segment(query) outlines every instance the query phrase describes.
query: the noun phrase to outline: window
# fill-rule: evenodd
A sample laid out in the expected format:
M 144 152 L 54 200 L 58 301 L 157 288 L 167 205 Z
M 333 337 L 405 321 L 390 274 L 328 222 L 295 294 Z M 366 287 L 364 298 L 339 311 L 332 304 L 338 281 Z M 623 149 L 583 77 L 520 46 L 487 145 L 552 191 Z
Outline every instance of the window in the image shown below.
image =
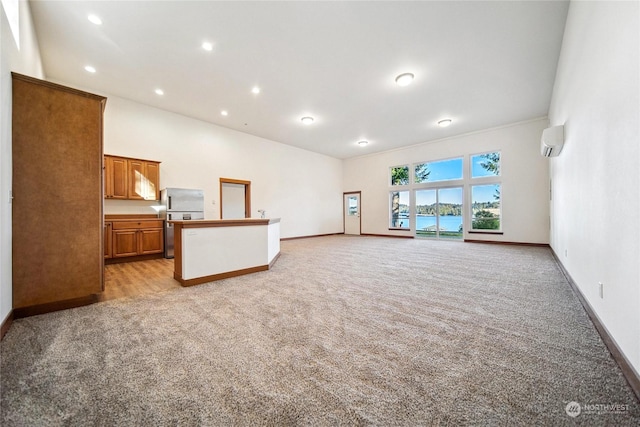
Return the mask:
M 398 228 L 409 229 L 410 202 L 409 199 L 409 191 L 392 191 L 390 194 L 390 228 Z
M 501 230 L 501 184 L 490 184 L 488 185 L 475 185 L 471 187 L 472 201 L 472 223 L 471 230 Z
M 409 184 L 409 168 L 408 164 L 403 166 L 398 166 L 390 168 L 390 182 L 392 186 L 407 185 Z
M 358 196 L 349 196 L 347 200 L 348 200 L 347 213 L 348 216 L 357 216 L 358 214 Z
M 500 152 L 491 152 L 472 156 L 471 157 L 471 178 L 475 178 L 496 176 L 500 176 Z
M 472 185 L 471 188 L 471 230 L 488 230 L 501 231 L 501 183 L 499 179 L 501 172 L 501 152 L 495 151 L 470 156 L 471 170 L 471 180 L 478 179 L 484 185 Z
M 415 237 L 430 237 L 462 240 L 466 233 L 485 233 L 502 234 L 502 201 L 501 152 L 497 150 L 440 160 L 431 160 L 389 167 L 389 229 L 406 230 L 413 229 Z
M 463 178 L 463 158 L 454 158 L 456 159 L 443 160 L 416 164 L 414 168 L 414 183 L 420 183 L 433 182 L 449 180 L 458 180 Z

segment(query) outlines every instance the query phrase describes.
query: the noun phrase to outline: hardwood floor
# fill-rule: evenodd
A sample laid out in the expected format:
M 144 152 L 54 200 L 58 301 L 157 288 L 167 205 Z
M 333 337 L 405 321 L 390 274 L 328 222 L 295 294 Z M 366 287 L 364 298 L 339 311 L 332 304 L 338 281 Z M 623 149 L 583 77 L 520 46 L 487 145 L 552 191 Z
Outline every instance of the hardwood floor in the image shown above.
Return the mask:
M 154 293 L 173 288 L 180 287 L 180 283 L 173 278 L 174 264 L 174 260 L 161 258 L 152 260 L 105 265 L 105 289 L 99 296 L 99 301 L 105 301 L 125 297 L 142 295 Z

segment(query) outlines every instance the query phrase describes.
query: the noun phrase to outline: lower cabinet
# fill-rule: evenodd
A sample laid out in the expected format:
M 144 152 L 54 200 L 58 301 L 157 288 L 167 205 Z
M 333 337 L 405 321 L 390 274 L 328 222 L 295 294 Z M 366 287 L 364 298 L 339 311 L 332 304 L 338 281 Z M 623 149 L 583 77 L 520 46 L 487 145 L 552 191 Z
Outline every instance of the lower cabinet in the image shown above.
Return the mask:
M 150 229 L 140 230 L 139 233 L 140 243 L 139 241 L 140 255 L 149 254 L 162 253 L 164 250 L 163 228 L 159 228 L 157 229 Z
M 138 238 L 139 230 L 113 230 L 113 248 L 112 257 L 127 257 L 139 255 L 139 240 Z
M 104 239 L 103 237 L 104 245 L 104 258 L 107 259 L 112 258 L 112 222 L 104 222 Z
M 163 220 L 143 220 L 139 221 L 115 221 L 112 223 L 111 246 L 111 257 L 116 258 L 163 253 L 164 249 L 163 224 Z M 107 249 L 105 245 L 105 256 L 107 259 Z

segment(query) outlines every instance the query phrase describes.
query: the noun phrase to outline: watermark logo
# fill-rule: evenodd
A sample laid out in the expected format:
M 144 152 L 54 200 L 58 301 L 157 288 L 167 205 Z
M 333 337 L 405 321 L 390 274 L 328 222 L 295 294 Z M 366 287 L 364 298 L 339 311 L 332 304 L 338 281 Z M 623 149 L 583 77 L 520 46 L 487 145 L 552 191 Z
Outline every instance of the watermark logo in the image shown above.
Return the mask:
M 607 404 L 595 403 L 581 404 L 571 400 L 565 407 L 565 411 L 568 416 L 575 418 L 582 414 L 583 416 L 590 415 L 617 414 L 623 413 L 629 411 L 629 404 Z
M 572 401 L 567 404 L 565 408 L 565 412 L 571 417 L 574 418 L 581 414 L 581 405 L 577 402 Z

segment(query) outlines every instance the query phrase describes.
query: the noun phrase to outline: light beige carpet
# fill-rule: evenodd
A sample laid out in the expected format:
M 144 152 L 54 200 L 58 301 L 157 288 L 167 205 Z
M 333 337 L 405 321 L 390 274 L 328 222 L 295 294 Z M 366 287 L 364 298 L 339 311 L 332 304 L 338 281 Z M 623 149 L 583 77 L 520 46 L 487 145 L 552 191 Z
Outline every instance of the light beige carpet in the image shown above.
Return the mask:
M 282 242 L 282 255 L 272 270 L 203 285 L 17 320 L 0 345 L 1 425 L 10 426 L 370 425 L 575 425 L 640 425 L 640 406 L 559 269 L 549 249 L 388 238 L 335 236 Z M 570 402 L 580 403 L 583 412 L 573 419 L 564 410 Z M 594 411 L 595 405 L 623 405 L 616 410 Z

